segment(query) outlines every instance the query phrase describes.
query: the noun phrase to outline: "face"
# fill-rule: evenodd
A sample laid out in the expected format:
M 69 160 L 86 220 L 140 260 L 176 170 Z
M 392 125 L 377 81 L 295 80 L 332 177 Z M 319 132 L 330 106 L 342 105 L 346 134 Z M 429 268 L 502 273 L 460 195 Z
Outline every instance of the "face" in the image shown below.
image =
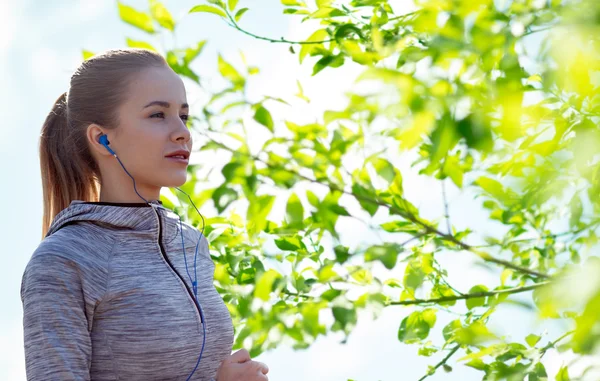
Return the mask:
M 190 132 L 186 125 L 189 112 L 184 84 L 179 76 L 168 67 L 146 69 L 138 74 L 130 84 L 126 101 L 118 111 L 120 125 L 115 129 L 107 132 L 111 147 L 117 154 L 129 172 L 135 179 L 137 187 L 143 189 L 151 194 L 161 187 L 169 187 L 180 186 L 186 182 L 188 161 L 166 157 L 179 149 L 190 152 L 192 148 L 192 141 Z M 123 171 L 119 164 L 118 170 Z

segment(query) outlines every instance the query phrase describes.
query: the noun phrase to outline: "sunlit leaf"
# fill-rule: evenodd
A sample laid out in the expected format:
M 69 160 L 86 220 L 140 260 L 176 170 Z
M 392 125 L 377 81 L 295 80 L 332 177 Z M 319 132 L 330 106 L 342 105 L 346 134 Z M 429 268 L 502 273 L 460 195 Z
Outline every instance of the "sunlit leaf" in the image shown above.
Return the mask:
M 120 18 L 125 22 L 137 28 L 149 33 L 154 33 L 155 31 L 151 16 L 147 13 L 139 11 L 134 8 L 130 6 L 125 5 L 119 1 L 117 1 L 118 9 Z
M 227 16 L 225 12 L 221 9 L 212 6 L 206 5 L 196 5 L 188 12 L 191 13 L 203 12 L 216 14 L 220 16 L 225 17 Z

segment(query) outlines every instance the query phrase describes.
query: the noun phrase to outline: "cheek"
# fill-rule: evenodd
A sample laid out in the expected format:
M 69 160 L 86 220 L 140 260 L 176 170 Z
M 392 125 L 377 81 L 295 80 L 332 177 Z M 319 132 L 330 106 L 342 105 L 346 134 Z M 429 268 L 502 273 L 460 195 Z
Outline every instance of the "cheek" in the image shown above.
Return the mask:
M 164 155 L 164 138 L 155 132 L 149 130 L 130 138 L 128 143 L 125 148 L 128 154 L 128 160 L 134 164 L 136 168 L 141 170 L 156 169 L 161 163 L 162 156 Z

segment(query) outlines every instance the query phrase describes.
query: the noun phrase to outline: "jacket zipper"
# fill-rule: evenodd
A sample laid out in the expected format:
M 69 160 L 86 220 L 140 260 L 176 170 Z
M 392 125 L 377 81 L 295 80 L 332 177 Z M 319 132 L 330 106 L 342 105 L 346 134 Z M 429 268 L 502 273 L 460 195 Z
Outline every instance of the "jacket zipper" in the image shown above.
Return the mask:
M 193 293 L 181 275 L 177 271 L 172 264 L 166 255 L 166 251 L 162 243 L 162 225 L 160 215 L 157 209 L 153 205 L 153 209 L 155 210 L 158 220 L 159 230 L 158 238 L 158 242 L 161 254 L 169 266 L 173 271 L 181 280 L 193 301 L 201 321 L 203 325 L 204 324 L 201 313 L 200 308 Z

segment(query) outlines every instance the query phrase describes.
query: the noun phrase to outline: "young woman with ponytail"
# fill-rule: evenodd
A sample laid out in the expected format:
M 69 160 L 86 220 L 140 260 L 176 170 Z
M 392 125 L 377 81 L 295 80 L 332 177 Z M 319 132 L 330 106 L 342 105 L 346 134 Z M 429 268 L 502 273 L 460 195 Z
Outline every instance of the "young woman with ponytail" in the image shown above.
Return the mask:
M 144 49 L 108 50 L 83 62 L 71 78 L 69 91 L 59 96 L 43 124 L 39 145 L 44 205 L 41 241 L 25 268 L 21 285 L 27 380 L 146 380 L 256 381 L 267 380 L 268 366 L 252 359 L 244 348 L 231 355 L 234 331 L 228 309 L 213 285 L 214 267 L 203 232 L 184 222 L 160 201 L 161 187 L 176 187 L 185 183 L 192 138 L 186 123 L 189 110 L 184 84 L 160 54 Z M 195 253 L 192 267 L 190 253 Z

